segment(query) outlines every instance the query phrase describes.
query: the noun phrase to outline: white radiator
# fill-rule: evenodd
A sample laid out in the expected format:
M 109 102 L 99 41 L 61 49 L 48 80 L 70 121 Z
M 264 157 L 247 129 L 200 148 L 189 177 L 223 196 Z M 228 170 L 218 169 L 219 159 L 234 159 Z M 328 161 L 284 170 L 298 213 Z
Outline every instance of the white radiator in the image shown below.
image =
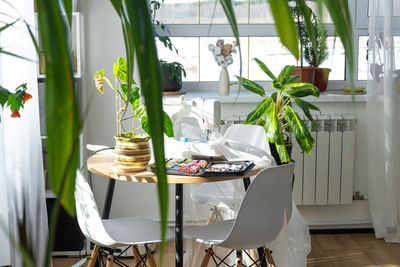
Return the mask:
M 345 114 L 325 114 L 321 115 L 313 115 L 315 120 L 315 129 L 311 133 L 316 143 L 310 155 L 303 153 L 298 144 L 294 141 L 292 153 L 292 159 L 295 160 L 295 180 L 293 190 L 293 199 L 297 205 L 343 205 L 352 203 L 354 172 L 355 136 L 354 128 L 355 124 L 355 120 L 354 116 Z M 245 116 L 234 116 L 226 121 L 226 125 L 237 123 L 242 123 Z M 303 116 L 303 121 L 307 127 L 311 130 L 311 122 Z

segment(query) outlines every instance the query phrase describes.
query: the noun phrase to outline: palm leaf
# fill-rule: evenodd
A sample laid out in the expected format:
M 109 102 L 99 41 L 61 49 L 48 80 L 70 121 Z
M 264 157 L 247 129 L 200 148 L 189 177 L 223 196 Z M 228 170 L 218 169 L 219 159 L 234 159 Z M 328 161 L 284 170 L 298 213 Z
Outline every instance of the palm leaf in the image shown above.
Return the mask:
M 271 102 L 267 109 L 265 118 L 266 118 L 265 124 L 267 133 L 267 138 L 269 142 L 274 143 L 278 141 L 280 129 L 279 128 L 279 124 L 276 112 L 276 106 L 274 102 Z
M 262 86 L 258 84 L 257 83 L 247 79 L 243 77 L 236 76 L 236 77 L 243 86 L 244 87 L 248 90 L 259 95 L 263 97 L 265 96 L 265 92 Z
M 231 0 L 220 0 L 221 5 L 227 18 L 232 30 L 239 48 L 240 67 L 239 70 L 239 76 L 242 76 L 242 59 L 241 46 L 239 37 L 240 37 L 236 18 Z M 240 84 L 239 86 L 239 92 L 240 90 Z
M 282 71 L 280 73 L 278 77 L 278 81 L 283 85 L 285 85 L 291 77 L 291 73 L 292 74 L 295 67 L 295 66 L 286 65 Z
M 308 83 L 293 83 L 289 84 L 286 84 L 287 87 L 295 88 L 294 89 L 290 91 L 299 90 L 307 90 L 307 89 L 312 91 L 312 95 L 316 97 L 318 97 L 320 96 L 320 92 L 317 87 L 312 84 Z M 290 92 L 289 90 L 288 93 Z
M 262 61 L 257 58 L 252 59 L 254 60 L 265 74 L 270 77 L 273 81 L 277 80 L 277 78 L 275 76 L 270 70 Z
M 283 45 L 288 48 L 288 49 L 298 60 L 299 56 L 298 36 L 292 15 L 289 8 L 287 0 L 270 0 L 269 3 L 274 20 L 278 35 Z
M 263 116 L 264 116 L 268 108 L 272 101 L 273 100 L 269 97 L 266 97 L 265 99 L 258 104 L 255 110 L 254 110 L 249 114 L 244 122 L 246 124 L 254 124 Z
M 311 41 L 313 51 L 314 55 L 317 55 L 318 54 L 317 47 L 317 43 L 316 36 L 314 28 L 312 24 L 311 11 L 309 7 L 306 4 L 305 0 L 296 0 L 300 11 L 304 16 L 304 21 L 306 28 L 307 33 Z
M 72 21 L 72 0 L 59 0 L 61 7 L 62 5 L 63 10 L 67 16 L 70 27 L 71 27 Z
M 348 63 L 350 70 L 350 78 L 352 86 L 354 85 L 355 73 L 355 63 L 353 41 L 353 37 L 351 17 L 349 11 L 348 0 L 322 0 L 328 11 L 333 22 L 335 26 L 335 32 L 340 38 L 345 50 L 346 60 Z M 353 99 L 354 101 L 354 94 Z
M 282 163 L 287 163 L 291 161 L 290 157 L 286 148 L 286 145 L 284 140 L 283 133 L 280 131 L 279 130 L 278 138 L 275 143 L 276 148 L 279 155 L 279 157 Z
M 161 74 L 158 61 L 153 30 L 153 26 L 151 22 L 147 1 L 115 0 L 110 0 L 115 8 L 121 19 L 127 55 L 128 77 L 128 89 L 131 85 L 133 80 L 132 76 L 134 63 L 133 58 L 134 49 L 136 51 L 138 67 L 139 67 L 141 85 L 146 107 L 149 130 L 152 140 L 156 166 L 155 170 L 158 180 L 158 190 L 162 230 L 162 240 L 165 240 L 168 215 L 168 188 L 166 176 L 163 133 L 164 127 L 164 118 L 162 106 L 162 91 Z M 162 242 L 161 249 L 163 253 L 164 242 Z
M 76 170 L 78 166 L 79 156 L 79 118 L 77 100 L 75 93 L 71 55 L 69 51 L 69 40 L 68 23 L 62 13 L 58 1 L 37 0 L 38 12 L 39 33 L 46 61 L 46 89 L 45 93 L 46 111 L 47 143 L 47 147 L 48 165 L 51 189 L 58 195 L 63 206 L 70 214 L 74 214 L 75 206 L 74 193 Z
M 296 138 L 296 139 L 302 150 L 308 154 L 310 154 L 311 151 L 314 145 L 315 141 L 312 137 L 309 131 L 305 126 L 301 120 L 299 116 L 291 107 L 287 105 L 284 110 L 284 116 Z

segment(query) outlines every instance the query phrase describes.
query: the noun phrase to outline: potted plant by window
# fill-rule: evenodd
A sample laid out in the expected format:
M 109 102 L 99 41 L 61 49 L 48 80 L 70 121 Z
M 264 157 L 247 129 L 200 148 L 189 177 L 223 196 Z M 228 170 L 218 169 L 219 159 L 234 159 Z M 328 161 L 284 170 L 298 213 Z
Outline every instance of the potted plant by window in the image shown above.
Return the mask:
M 163 76 L 163 90 L 166 91 L 179 91 L 182 87 L 182 74 L 185 78 L 186 76 L 186 72 L 182 64 L 177 62 L 172 62 L 170 63 L 163 60 L 159 60 Z
M 322 92 L 326 90 L 328 82 L 331 69 L 327 68 L 319 68 L 320 64 L 321 64 L 327 59 L 329 54 L 327 44 L 327 31 L 319 24 L 318 19 L 314 19 L 313 25 L 313 29 L 316 39 L 316 45 L 315 50 L 312 46 L 311 39 L 307 33 L 303 39 L 303 53 L 305 61 L 311 66 L 316 68 L 315 71 L 315 76 L 314 85 Z
M 103 94 L 104 80 L 114 90 L 118 97 L 116 120 L 118 124 L 117 130 L 115 151 L 114 158 L 114 164 L 119 170 L 126 171 L 141 171 L 147 168 L 150 157 L 150 150 L 148 142 L 150 138 L 148 124 L 148 120 L 144 104 L 140 102 L 139 88 L 134 81 L 131 88 L 128 88 L 127 81 L 127 64 L 124 58 L 119 57 L 113 66 L 115 81 L 114 85 L 106 76 L 104 69 L 101 69 L 94 74 L 93 78 L 97 89 Z M 172 123 L 168 115 L 164 111 L 164 132 L 169 138 L 174 136 Z M 127 130 L 123 122 L 132 121 L 131 127 Z M 129 104 L 131 106 L 133 114 L 127 114 Z M 146 133 L 140 133 L 139 129 L 143 129 Z
M 300 77 L 298 80 L 298 82 L 314 84 L 315 80 L 315 76 L 316 68 L 313 66 L 304 66 L 304 46 L 306 42 L 306 38 L 308 38 L 308 35 L 305 23 L 305 19 L 303 10 L 298 6 L 297 0 L 288 0 L 292 4 L 291 9 L 292 15 L 294 19 L 296 28 L 297 28 L 297 32 L 299 37 L 300 65 L 294 68 L 293 75 L 299 75 Z M 311 16 L 311 19 L 313 20 L 317 19 L 311 8 L 307 7 L 308 10 Z
M 163 80 L 163 90 L 171 92 L 175 91 L 179 91 L 182 87 L 182 75 L 186 78 L 186 72 L 182 64 L 176 61 L 172 62 L 168 62 L 164 60 L 158 60 L 161 68 Z M 168 35 L 169 31 L 166 25 L 162 22 L 156 19 L 156 15 L 161 6 L 160 1 L 152 0 L 151 3 L 151 8 L 152 20 L 154 28 L 155 37 L 167 48 L 172 52 L 178 54 L 178 50 L 173 44 L 170 37 Z M 159 29 L 160 29 L 168 34 L 159 34 Z
M 242 86 L 248 90 L 261 96 L 263 99 L 252 112 L 249 113 L 244 123 L 249 124 L 257 124 L 263 126 L 266 130 L 268 141 L 270 142 L 271 152 L 278 164 L 290 162 L 290 153 L 292 145 L 292 134 L 294 135 L 297 142 L 302 150 L 309 154 L 314 146 L 315 141 L 297 113 L 293 108 L 294 104 L 298 106 L 304 113 L 308 119 L 312 121 L 312 125 L 314 125 L 313 117 L 311 115 L 310 110 L 314 110 L 319 111 L 318 107 L 302 99 L 303 97 L 310 96 L 319 97 L 320 92 L 314 85 L 307 83 L 296 83 L 300 76 L 291 76 L 295 66 L 285 66 L 277 78 L 263 62 L 255 58 L 257 64 L 272 81 L 271 85 L 276 91 L 269 96 L 262 86 L 254 82 L 243 77 L 236 76 Z M 287 139 L 283 138 L 286 134 Z

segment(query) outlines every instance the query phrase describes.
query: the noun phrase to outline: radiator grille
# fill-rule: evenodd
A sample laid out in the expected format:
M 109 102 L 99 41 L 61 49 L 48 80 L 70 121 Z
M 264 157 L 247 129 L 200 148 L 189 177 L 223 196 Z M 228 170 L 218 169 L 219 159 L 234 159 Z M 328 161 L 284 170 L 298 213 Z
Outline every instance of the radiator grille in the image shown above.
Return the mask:
M 295 141 L 293 145 L 292 158 L 296 161 L 295 172 L 295 180 L 293 190 L 293 199 L 297 205 L 343 205 L 352 203 L 354 172 L 355 138 L 355 134 L 354 129 L 356 120 L 353 115 L 343 114 L 323 114 L 321 115 L 314 115 L 315 125 L 314 129 L 311 129 L 311 121 L 302 116 L 303 122 L 309 129 L 316 142 L 315 146 L 310 155 L 303 153 Z M 237 115 L 227 119 L 225 127 L 231 124 L 242 123 L 246 116 L 241 116 Z

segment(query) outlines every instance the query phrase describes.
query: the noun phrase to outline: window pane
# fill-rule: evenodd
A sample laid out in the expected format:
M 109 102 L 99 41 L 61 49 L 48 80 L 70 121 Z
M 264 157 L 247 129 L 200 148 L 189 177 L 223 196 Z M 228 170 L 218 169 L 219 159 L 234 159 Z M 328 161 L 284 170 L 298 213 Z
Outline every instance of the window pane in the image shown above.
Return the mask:
M 258 24 L 274 23 L 274 20 L 271 12 L 270 7 L 267 1 L 254 0 L 250 0 L 250 22 L 251 24 L 255 24 L 260 23 Z M 331 16 L 330 18 L 329 13 L 325 7 L 323 7 L 323 17 L 322 21 L 325 23 L 332 23 Z M 307 1 L 307 5 L 312 9 L 314 13 L 318 16 L 318 10 L 317 3 L 312 1 Z M 289 3 L 292 7 L 295 3 Z
M 263 61 L 272 72 L 277 75 L 285 65 L 296 65 L 296 61 L 294 57 L 281 43 L 278 37 L 250 37 L 250 46 L 249 50 L 250 55 L 249 78 L 253 80 L 270 80 L 268 76 L 264 73 L 252 59 L 256 57 Z M 344 49 L 337 37 L 336 42 L 334 37 L 328 37 L 327 42 L 329 53 L 328 57 L 320 67 L 331 68 L 330 79 L 333 80 L 344 80 L 345 74 L 345 60 Z M 308 65 L 305 61 L 304 66 Z
M 250 37 L 249 46 L 249 79 L 254 80 L 271 80 L 258 66 L 253 59 L 256 57 L 265 63 L 270 70 L 276 75 L 277 75 L 285 65 L 295 65 L 296 61 L 294 57 L 281 43 L 278 37 Z
M 200 24 L 210 24 L 212 19 L 212 24 L 228 24 L 228 21 L 219 1 L 211 0 L 200 0 Z M 237 23 L 248 23 L 248 0 L 235 0 L 231 2 L 233 3 L 234 10 L 236 17 Z M 214 6 L 215 8 L 215 13 L 213 18 Z M 215 6 L 216 3 L 216 8 Z
M 187 81 L 198 81 L 199 73 L 199 54 L 198 37 L 172 37 L 171 40 L 172 42 L 178 50 L 179 54 L 177 54 L 164 47 L 164 46 L 161 42 L 157 41 L 157 46 L 159 58 L 171 62 L 176 61 L 180 63 L 184 66 L 187 76 L 182 80 Z
M 199 6 L 198 0 L 166 0 L 161 6 L 157 13 L 157 19 L 165 24 L 196 24 L 199 22 L 199 18 L 198 14 Z
M 345 78 L 345 53 L 344 48 L 338 37 L 337 38 L 333 37 L 328 37 L 327 39 L 327 43 L 329 54 L 328 58 L 320 65 L 320 67 L 325 68 L 330 68 L 331 72 L 329 78 L 331 80 L 344 80 Z
M 215 45 L 219 37 L 205 37 L 200 39 L 200 81 L 218 81 L 221 69 L 215 61 L 211 51 L 208 50 L 208 45 L 211 44 Z M 228 70 L 230 81 L 237 81 L 235 75 L 240 75 L 240 67 L 239 52 L 237 47 L 237 53 L 233 54 L 233 64 L 228 66 Z M 247 55 L 248 47 L 248 38 L 244 37 L 240 38 L 242 54 L 242 75 L 247 76 L 248 68 L 248 53 Z M 231 37 L 223 37 L 225 44 L 232 44 L 235 38 Z
M 255 24 L 259 23 L 260 24 L 272 23 L 274 22 L 271 11 L 269 5 L 266 1 L 252 0 L 251 0 L 250 11 L 250 22 L 251 24 Z
M 368 51 L 367 43 L 368 39 L 368 36 L 360 36 L 358 42 L 359 49 L 358 58 L 358 80 L 367 80 L 368 74 L 368 62 L 366 58 Z

